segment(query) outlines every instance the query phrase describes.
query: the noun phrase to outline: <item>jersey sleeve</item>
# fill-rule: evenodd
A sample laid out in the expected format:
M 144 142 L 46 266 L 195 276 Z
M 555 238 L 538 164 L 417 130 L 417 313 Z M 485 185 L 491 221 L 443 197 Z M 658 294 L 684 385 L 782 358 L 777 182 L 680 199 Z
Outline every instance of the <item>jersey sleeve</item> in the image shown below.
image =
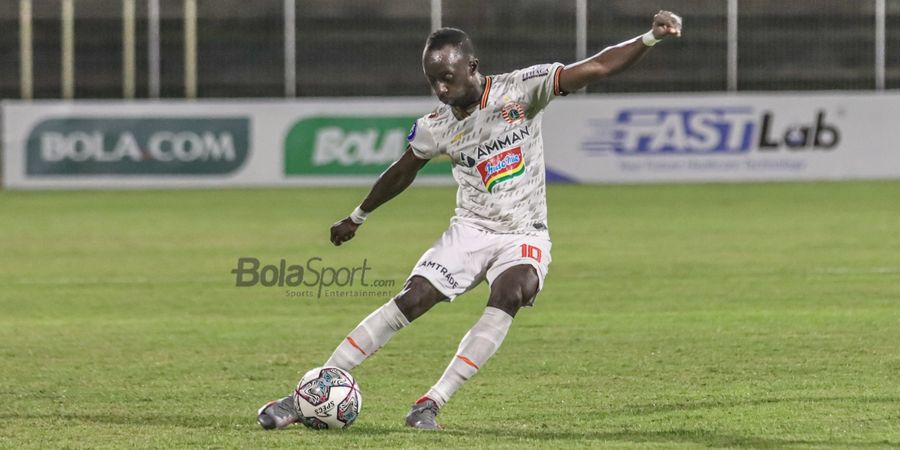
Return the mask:
M 528 67 L 515 72 L 519 82 L 523 85 L 531 106 L 540 109 L 544 108 L 557 96 L 567 95 L 568 93 L 561 90 L 559 86 L 559 79 L 560 75 L 564 69 L 564 65 L 560 63 L 553 63 L 549 64 L 542 64 Z
M 414 123 L 407 138 L 409 145 L 415 156 L 421 159 L 432 159 L 438 156 L 441 152 L 437 145 L 430 126 L 425 118 L 419 118 Z

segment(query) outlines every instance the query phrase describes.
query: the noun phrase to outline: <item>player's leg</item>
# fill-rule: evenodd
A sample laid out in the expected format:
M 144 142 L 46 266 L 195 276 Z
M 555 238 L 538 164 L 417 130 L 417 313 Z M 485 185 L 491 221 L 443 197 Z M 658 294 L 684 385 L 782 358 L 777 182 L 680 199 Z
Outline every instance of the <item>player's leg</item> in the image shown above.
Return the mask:
M 326 362 L 324 366 L 331 366 L 350 371 L 387 343 L 395 333 L 426 312 L 439 302 L 447 298 L 423 277 L 414 275 L 409 279 L 400 293 L 377 310 L 364 319 L 355 329 L 351 331 Z
M 451 226 L 417 262 L 402 291 L 393 299 L 371 314 L 358 325 L 337 348 L 325 365 L 338 367 L 350 371 L 379 349 L 398 331 L 429 310 L 440 301 L 449 300 L 468 289 L 480 280 L 481 266 L 465 256 L 470 253 L 467 243 L 477 240 L 472 238 L 473 231 L 457 226 Z
M 497 252 L 490 257 L 492 262 L 485 275 L 491 287 L 491 292 L 485 312 L 460 343 L 457 354 L 451 361 L 438 383 L 413 406 L 407 417 L 407 424 L 419 428 L 434 429 L 439 428 L 434 418 L 438 410 L 467 379 L 471 378 L 496 351 L 505 337 L 513 318 L 522 306 L 532 306 L 548 272 L 551 259 L 550 252 L 552 245 L 548 236 L 530 235 L 494 235 L 492 248 Z
M 407 426 L 425 429 L 440 429 L 435 419 L 439 410 L 459 388 L 485 364 L 501 345 L 518 310 L 532 302 L 539 290 L 540 282 L 534 266 L 527 264 L 511 266 L 500 274 L 491 285 L 491 291 L 487 306 L 482 316 L 463 338 L 454 357 L 439 380 L 412 408 L 406 419 Z
M 341 368 L 348 371 L 355 367 L 380 348 L 398 331 L 429 310 L 440 301 L 446 299 L 429 281 L 420 276 L 411 276 L 400 293 L 363 320 L 336 349 L 325 365 Z M 291 395 L 278 400 L 268 402 L 258 410 L 257 420 L 264 429 L 279 429 L 284 428 L 300 420 Z
M 402 291 L 390 301 L 364 319 L 341 343 L 325 364 L 347 370 L 354 368 L 380 348 L 398 331 L 429 310 L 437 303 L 443 300 L 451 300 L 480 282 L 484 275 L 484 260 L 472 257 L 473 246 L 483 241 L 476 231 L 462 226 L 452 225 L 420 259 L 416 264 Z M 300 419 L 293 405 L 292 397 L 288 397 L 266 404 L 258 411 L 258 421 L 265 429 L 284 428 Z

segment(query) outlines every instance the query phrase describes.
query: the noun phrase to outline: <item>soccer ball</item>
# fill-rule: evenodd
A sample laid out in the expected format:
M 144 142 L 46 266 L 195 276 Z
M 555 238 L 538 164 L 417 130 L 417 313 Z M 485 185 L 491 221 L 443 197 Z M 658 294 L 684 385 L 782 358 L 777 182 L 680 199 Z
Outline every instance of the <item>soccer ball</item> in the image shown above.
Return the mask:
M 349 427 L 358 417 L 362 404 L 362 398 L 359 388 L 354 379 L 348 372 L 336 367 L 320 367 L 308 371 L 300 380 L 294 392 L 293 397 L 295 405 L 300 414 L 300 421 L 309 428 L 318 429 L 339 429 Z

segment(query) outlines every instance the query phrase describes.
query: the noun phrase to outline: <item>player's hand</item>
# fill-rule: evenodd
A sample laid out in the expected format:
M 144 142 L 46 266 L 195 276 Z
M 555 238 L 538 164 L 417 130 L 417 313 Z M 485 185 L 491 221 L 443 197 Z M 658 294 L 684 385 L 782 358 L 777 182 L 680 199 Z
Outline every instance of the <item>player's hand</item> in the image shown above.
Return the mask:
M 652 28 L 652 32 L 655 38 L 660 40 L 671 36 L 680 37 L 682 33 L 682 18 L 679 16 L 669 11 L 660 11 L 654 16 Z
M 357 229 L 358 229 L 359 225 L 355 223 L 348 217 L 332 225 L 331 230 L 331 241 L 334 245 L 339 246 L 343 243 L 353 238 Z

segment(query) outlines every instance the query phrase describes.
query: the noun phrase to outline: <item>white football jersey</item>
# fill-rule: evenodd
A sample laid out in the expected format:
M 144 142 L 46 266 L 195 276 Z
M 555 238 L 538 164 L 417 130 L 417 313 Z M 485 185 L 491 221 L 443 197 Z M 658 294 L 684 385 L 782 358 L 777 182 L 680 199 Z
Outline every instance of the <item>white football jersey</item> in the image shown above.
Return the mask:
M 452 221 L 466 223 L 493 232 L 547 235 L 547 223 L 545 173 L 541 127 L 543 110 L 555 96 L 564 94 L 559 87 L 559 77 L 564 66 L 559 63 L 534 66 L 504 74 L 486 77 L 485 89 L 479 107 L 468 117 L 458 121 L 449 105 L 442 105 L 432 112 L 416 121 L 408 137 L 409 145 L 416 156 L 423 159 L 431 159 L 443 154 L 449 156 L 453 163 L 452 173 L 459 186 L 455 214 Z

